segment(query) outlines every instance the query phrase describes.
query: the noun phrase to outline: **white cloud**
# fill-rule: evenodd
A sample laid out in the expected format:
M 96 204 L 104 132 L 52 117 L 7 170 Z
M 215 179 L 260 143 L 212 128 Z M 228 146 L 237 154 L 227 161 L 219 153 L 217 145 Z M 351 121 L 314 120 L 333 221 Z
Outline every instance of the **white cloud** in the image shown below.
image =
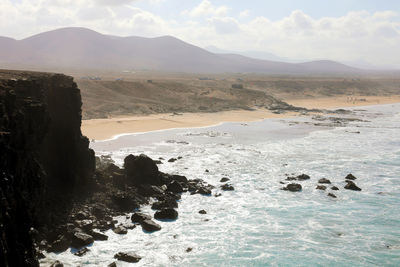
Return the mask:
M 190 10 L 186 10 L 182 12 L 182 14 L 187 15 L 194 17 L 207 16 L 222 16 L 226 15 L 228 11 L 228 7 L 224 6 L 221 6 L 217 7 L 213 5 L 212 4 L 209 0 L 203 0 L 199 5 Z
M 244 18 L 249 17 L 250 13 L 250 10 L 246 9 L 246 10 L 241 11 L 239 15 L 240 18 Z
M 208 20 L 211 23 L 215 30 L 217 34 L 229 34 L 238 33 L 240 30 L 238 22 L 233 18 L 229 17 L 221 17 L 223 18 L 217 17 L 215 17 Z

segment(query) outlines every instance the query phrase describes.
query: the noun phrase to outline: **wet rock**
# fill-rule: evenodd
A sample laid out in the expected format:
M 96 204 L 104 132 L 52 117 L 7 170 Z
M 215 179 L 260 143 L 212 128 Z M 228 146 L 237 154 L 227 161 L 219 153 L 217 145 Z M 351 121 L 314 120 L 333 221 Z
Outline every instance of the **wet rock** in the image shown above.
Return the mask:
M 117 207 L 117 209 L 121 211 L 128 212 L 133 210 L 139 207 L 139 205 L 137 199 L 133 196 L 127 192 L 120 191 L 116 191 L 112 196 L 112 200 L 113 202 Z
M 127 232 L 128 232 L 126 228 L 122 226 L 119 226 L 113 229 L 113 231 L 114 233 L 122 235 L 127 234 Z
M 211 195 L 212 192 L 211 189 L 205 187 L 201 187 L 197 190 L 197 194 L 198 193 L 202 195 Z
M 58 261 L 55 261 L 52 265 L 51 263 L 50 267 L 64 267 L 63 263 L 61 263 L 61 262 L 57 260 Z
M 72 234 L 71 246 L 75 248 L 79 248 L 85 246 L 86 246 L 94 242 L 94 240 L 92 236 L 84 233 L 79 232 Z
M 51 244 L 47 251 L 49 252 L 53 252 L 58 253 L 62 252 L 68 249 L 70 245 L 70 241 L 63 235 L 61 235 L 61 236 Z
M 133 223 L 140 223 L 144 221 L 145 220 L 151 220 L 152 218 L 151 216 L 143 213 L 138 212 L 134 212 L 136 213 L 132 214 L 131 219 Z
M 231 185 L 229 184 L 225 184 L 221 186 L 221 189 L 225 191 L 233 191 L 234 189 L 235 188 Z
M 202 214 L 207 214 L 207 212 L 205 210 L 201 210 L 197 213 Z
M 193 249 L 194 248 L 188 247 L 186 250 L 187 253 L 191 252 Z
M 323 185 L 318 185 L 317 184 L 316 189 L 321 190 L 326 190 L 327 187 Z
M 161 160 L 153 160 L 155 164 L 159 165 L 162 164 L 163 164 Z
M 351 173 L 349 174 L 344 178 L 347 180 L 356 180 L 357 178 L 353 175 Z
M 207 169 L 204 171 L 207 173 L 209 173 L 209 170 Z
M 93 237 L 94 240 L 99 241 L 104 241 L 108 240 L 108 236 L 102 233 L 96 232 L 97 231 L 92 231 L 88 233 Z
M 285 188 L 284 186 L 282 189 L 283 190 L 294 192 L 298 192 L 302 190 L 302 186 L 300 184 L 294 183 L 290 183 L 292 184 L 288 184 Z
M 320 178 L 322 179 L 319 179 L 318 183 L 325 184 L 331 184 L 331 181 L 330 180 L 325 178 Z
M 178 203 L 173 199 L 167 199 L 169 200 L 160 201 L 153 203 L 151 208 L 155 210 L 160 210 L 164 208 L 176 208 L 178 207 Z
M 335 186 L 333 186 L 332 185 L 331 190 L 335 190 L 335 191 L 339 190 L 339 188 Z
M 75 221 L 75 223 L 74 223 L 76 227 L 85 231 L 90 231 L 93 227 L 93 221 L 91 220 L 83 220 L 79 221 Z
M 140 261 L 141 259 L 141 257 L 135 253 L 133 252 L 120 252 L 116 254 L 115 253 L 114 258 L 118 260 L 127 262 L 131 263 L 135 263 Z
M 213 196 L 218 197 L 222 196 L 222 194 L 220 193 L 218 193 Z
M 348 180 L 346 181 L 347 183 L 344 188 L 350 190 L 357 191 L 361 191 L 361 187 L 360 189 L 353 181 Z
M 135 185 L 146 184 L 156 185 L 160 184 L 159 173 L 157 166 L 152 159 L 143 154 L 136 156 L 130 154 L 124 159 L 124 163 L 125 173 L 127 178 L 130 182 Z
M 302 181 L 310 179 L 310 176 L 305 174 L 300 174 L 302 175 L 298 175 L 297 178 L 298 181 Z
M 328 193 L 328 196 L 333 198 L 337 198 L 337 196 L 332 193 Z
M 176 193 L 181 193 L 183 192 L 183 188 L 180 184 L 180 183 L 176 181 L 172 181 L 169 185 L 168 183 L 167 189 L 169 192 Z
M 171 158 L 167 161 L 171 163 L 176 161 L 178 159 L 174 158 Z
M 161 230 L 161 226 L 156 223 L 153 221 L 149 219 L 146 219 L 141 222 L 142 229 L 148 232 L 152 232 Z
M 177 219 L 178 215 L 178 212 L 174 209 L 170 208 L 166 208 L 156 212 L 154 215 L 154 218 L 160 220 L 173 220 Z
M 85 247 L 81 249 L 74 253 L 75 256 L 79 256 L 80 257 L 84 255 L 88 252 L 91 251 L 87 248 Z
M 230 179 L 226 177 L 222 177 L 224 178 L 221 178 L 220 182 L 223 182 L 221 183 L 229 181 Z
M 114 263 L 110 263 L 107 267 L 117 267 L 117 266 L 116 262 L 112 262 Z
M 188 183 L 188 179 L 184 176 L 180 175 L 171 175 L 172 180 L 174 180 L 183 184 L 187 184 Z

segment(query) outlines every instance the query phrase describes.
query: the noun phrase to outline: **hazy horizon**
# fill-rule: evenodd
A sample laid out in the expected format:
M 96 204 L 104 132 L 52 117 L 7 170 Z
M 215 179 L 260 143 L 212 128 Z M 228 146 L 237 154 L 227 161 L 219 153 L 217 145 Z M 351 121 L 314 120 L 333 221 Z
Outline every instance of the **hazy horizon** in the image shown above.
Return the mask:
M 85 27 L 106 34 L 121 36 L 135 36 L 152 37 L 170 35 L 200 47 L 214 46 L 222 50 L 241 52 L 250 51 L 267 54 L 296 61 L 303 60 L 328 59 L 350 64 L 357 63 L 381 67 L 400 69 L 400 1 L 375 1 L 371 0 L 337 1 L 328 5 L 315 0 L 295 1 L 284 0 L 278 3 L 267 1 L 254 1 L 250 4 L 237 1 L 215 0 L 182 1 L 172 0 L 121 0 L 115 1 L 93 0 L 81 0 L 77 1 L 65 0 L 50 1 L 46 0 L 5 0 L 0 3 L 0 36 L 22 39 L 46 31 L 67 27 Z

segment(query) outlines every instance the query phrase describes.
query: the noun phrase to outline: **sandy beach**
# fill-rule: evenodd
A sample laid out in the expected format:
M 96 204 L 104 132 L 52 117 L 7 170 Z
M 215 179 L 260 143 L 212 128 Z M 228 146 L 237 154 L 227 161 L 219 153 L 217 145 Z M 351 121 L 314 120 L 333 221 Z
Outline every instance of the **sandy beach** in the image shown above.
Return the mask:
M 201 127 L 214 125 L 225 122 L 245 122 L 256 121 L 271 118 L 284 118 L 298 115 L 296 112 L 290 112 L 283 114 L 275 114 L 270 111 L 263 109 L 257 109 L 253 111 L 243 110 L 238 110 L 209 113 L 204 113 L 162 114 L 155 114 L 144 116 L 116 117 L 107 119 L 99 119 L 83 120 L 81 130 L 91 140 L 103 140 L 110 139 L 114 136 L 122 134 L 144 132 L 175 128 L 180 128 Z M 337 108 L 396 103 L 400 103 L 400 95 L 394 96 L 352 96 L 354 97 L 345 96 L 318 98 L 296 99 L 287 99 L 285 101 L 292 105 L 309 108 L 328 109 L 333 109 Z

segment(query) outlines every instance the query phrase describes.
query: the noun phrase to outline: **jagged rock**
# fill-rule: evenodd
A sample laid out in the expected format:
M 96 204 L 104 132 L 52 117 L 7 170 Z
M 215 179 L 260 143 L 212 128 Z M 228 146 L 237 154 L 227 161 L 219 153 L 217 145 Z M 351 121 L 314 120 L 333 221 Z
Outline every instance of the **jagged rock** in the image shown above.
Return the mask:
M 347 183 L 344 188 L 350 190 L 357 191 L 361 191 L 361 187 L 360 189 L 353 181 L 348 180 L 346 181 Z
M 151 232 L 161 230 L 161 226 L 156 223 L 150 219 L 146 219 L 141 222 L 142 229 L 148 232 Z
M 171 175 L 172 180 L 174 180 L 183 184 L 184 184 L 188 183 L 188 179 L 184 176 L 180 175 Z
M 282 188 L 282 190 L 285 190 L 293 192 L 298 192 L 302 190 L 302 186 L 300 184 L 292 183 L 290 184 L 289 184 L 285 187 Z
M 316 189 L 319 190 L 326 190 L 327 187 L 323 185 L 317 185 Z
M 158 211 L 154 214 L 154 218 L 160 220 L 175 220 L 178 216 L 178 212 L 174 209 L 170 208 L 166 208 L 159 211 Z
M 72 234 L 71 246 L 75 248 L 79 248 L 85 246 L 86 246 L 94 242 L 94 240 L 92 236 L 84 233 L 79 232 Z
M 337 196 L 332 193 L 328 193 L 328 196 L 333 198 L 337 198 Z
M 331 184 L 330 180 L 325 178 L 320 178 L 322 179 L 319 179 L 318 183 L 325 184 Z
M 205 187 L 201 187 L 197 190 L 197 194 L 198 193 L 202 195 L 211 195 L 212 192 L 211 189 Z
M 194 248 L 188 247 L 186 250 L 187 253 L 191 252 L 193 249 Z
M 173 181 L 167 186 L 167 190 L 170 192 L 175 193 L 181 193 L 183 192 L 183 188 L 182 187 L 179 183 L 180 182 L 174 181 Z
M 174 158 L 171 158 L 167 161 L 171 163 L 176 161 L 178 159 Z
M 107 267 L 117 267 L 117 266 L 116 262 L 112 262 L 114 263 L 110 263 Z
M 118 260 L 127 262 L 131 263 L 135 263 L 140 261 L 141 259 L 141 257 L 135 253 L 133 252 L 120 252 L 116 254 L 115 253 L 114 258 Z
M 353 175 L 351 173 L 349 174 L 344 178 L 347 180 L 356 180 L 357 178 Z
M 74 253 L 75 256 L 79 256 L 80 257 L 84 255 L 88 252 L 91 251 L 87 248 L 85 247 L 81 249 Z
M 225 184 L 221 186 L 221 189 L 225 191 L 233 191 L 234 189 L 235 188 L 231 185 L 229 184 Z
M 114 233 L 122 235 L 127 234 L 127 232 L 128 232 L 126 228 L 122 226 L 119 226 L 113 229 L 113 231 Z
M 297 178 L 298 181 L 302 181 L 310 179 L 310 176 L 305 174 L 300 174 L 302 175 L 298 175 Z
M 204 210 L 200 210 L 199 213 L 200 214 L 206 214 L 208 213 Z
M 230 179 L 226 177 L 222 177 L 224 178 L 221 178 L 220 182 L 224 183 L 225 182 L 229 181 Z
M 91 220 L 83 220 L 79 221 L 75 221 L 75 226 L 85 231 L 90 231 L 93 227 L 93 221 Z
M 125 171 L 127 178 L 132 184 L 136 185 L 147 184 L 154 185 L 158 185 L 162 183 L 160 183 L 158 167 L 157 166 L 152 159 L 143 154 L 136 156 L 129 154 L 124 160 L 124 165 Z
M 112 195 L 112 200 L 119 210 L 122 211 L 128 212 L 133 210 L 139 207 L 139 206 L 138 202 L 136 198 L 127 192 L 119 191 Z
M 339 190 L 339 188 L 335 186 L 333 186 L 332 185 L 331 190 L 335 190 L 335 191 Z
M 108 240 L 108 236 L 104 234 L 94 231 L 92 231 L 88 233 L 93 237 L 94 240 L 99 241 L 103 241 Z
M 53 252 L 57 253 L 62 252 L 68 249 L 70 245 L 71 242 L 63 235 L 56 240 L 52 243 L 47 251 L 49 252 Z
M 138 212 L 134 212 L 136 213 L 132 214 L 131 219 L 133 223 L 140 223 L 144 221 L 145 220 L 151 220 L 152 217 L 149 215 L 142 213 Z
M 64 267 L 64 266 L 61 262 L 57 260 L 58 261 L 55 261 L 52 265 L 51 263 L 50 267 Z

